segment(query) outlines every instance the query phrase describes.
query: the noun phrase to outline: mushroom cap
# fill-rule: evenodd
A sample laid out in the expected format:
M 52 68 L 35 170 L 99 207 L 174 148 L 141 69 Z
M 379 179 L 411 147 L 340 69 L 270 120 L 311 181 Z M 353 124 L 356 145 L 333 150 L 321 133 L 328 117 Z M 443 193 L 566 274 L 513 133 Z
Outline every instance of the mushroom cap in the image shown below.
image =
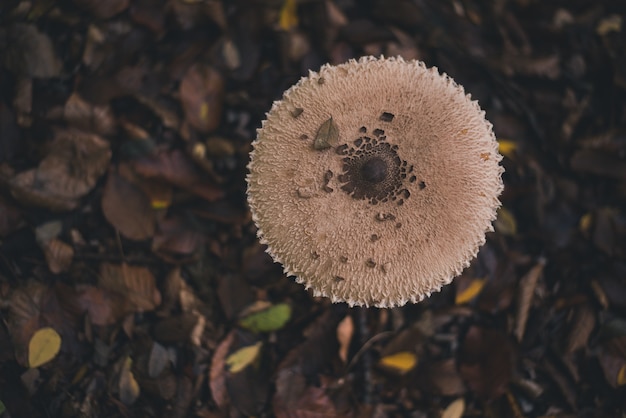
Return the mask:
M 450 282 L 467 267 L 485 241 L 485 232 L 491 231 L 503 186 L 501 160 L 491 125 L 478 105 L 449 77 L 419 61 L 406 61 L 401 58 L 366 57 L 336 66 L 327 65 L 303 78 L 274 103 L 257 134 L 248 168 L 248 200 L 260 239 L 274 260 L 283 264 L 284 271 L 312 290 L 315 296 L 327 296 L 334 302 L 346 302 L 351 305 L 390 307 L 419 301 Z

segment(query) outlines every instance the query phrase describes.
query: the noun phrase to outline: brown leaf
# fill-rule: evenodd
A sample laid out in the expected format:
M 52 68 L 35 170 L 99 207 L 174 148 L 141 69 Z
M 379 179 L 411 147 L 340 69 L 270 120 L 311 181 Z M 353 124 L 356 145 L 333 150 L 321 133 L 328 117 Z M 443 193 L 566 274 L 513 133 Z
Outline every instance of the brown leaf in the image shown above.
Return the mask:
M 102 135 L 108 135 L 114 133 L 116 121 L 109 105 L 96 105 L 86 102 L 78 93 L 74 93 L 68 98 L 64 108 L 64 118 L 72 127 L 89 132 L 93 132 Z
M 106 263 L 102 263 L 100 267 L 99 287 L 113 292 L 122 295 L 127 298 L 132 308 L 137 312 L 154 310 L 161 302 L 161 298 L 160 293 L 156 287 L 155 279 L 151 272 L 145 267 L 135 266 L 130 266 L 124 263 L 120 265 Z
M 150 238 L 154 235 L 155 227 L 155 215 L 149 200 L 141 190 L 123 178 L 114 170 L 109 170 L 107 182 L 104 188 L 102 199 L 102 210 L 105 217 L 110 224 L 118 230 L 124 236 L 130 239 L 137 240 L 142 240 Z
M 226 385 L 226 373 L 225 362 L 235 338 L 234 332 L 231 331 L 218 346 L 213 356 L 209 373 L 209 387 L 210 387 L 213 399 L 220 409 L 225 410 L 229 402 L 229 397 Z
M 507 336 L 498 330 L 472 326 L 465 335 L 459 351 L 459 372 L 471 390 L 479 397 L 483 399 L 495 399 L 504 393 L 512 376 L 513 366 L 513 347 Z
M 464 394 L 466 391 L 466 387 L 457 369 L 455 359 L 449 359 L 427 365 L 428 383 L 429 383 L 428 387 L 438 394 L 445 396 L 458 396 Z
M 73 260 L 74 255 L 74 251 L 73 247 L 60 240 L 55 238 L 48 241 L 42 244 L 45 258 L 49 268 L 52 273 L 57 274 L 68 270 Z
M 532 304 L 533 297 L 539 278 L 540 278 L 546 263 L 546 259 L 541 259 L 525 276 L 520 279 L 517 303 L 517 308 L 515 329 L 514 333 L 519 342 L 521 341 L 524 335 L 529 312 Z
M 211 67 L 200 64 L 195 64 L 187 71 L 182 80 L 180 86 L 180 97 L 185 112 L 186 120 L 189 124 L 202 133 L 206 133 L 215 130 L 218 126 L 221 119 L 224 90 L 223 79 L 219 72 Z
M 104 1 L 96 0 L 74 0 L 74 3 L 78 6 L 94 15 L 96 17 L 102 19 L 108 19 L 125 10 L 129 4 L 129 0 L 108 0 Z
M 111 155 L 109 143 L 96 135 L 73 130 L 67 130 L 58 132 L 50 145 L 48 153 L 40 163 L 38 168 L 22 172 L 10 180 L 9 184 L 15 197 L 27 203 L 49 207 L 56 210 L 73 209 L 77 204 L 77 199 L 85 195 L 94 187 L 97 180 L 107 169 Z
M 577 308 L 574 318 L 570 326 L 570 330 L 568 334 L 565 350 L 566 353 L 572 353 L 577 350 L 586 346 L 590 336 L 595 326 L 595 312 L 588 304 L 584 304 Z
M 160 179 L 179 187 L 209 201 L 217 200 L 223 196 L 223 191 L 218 187 L 214 185 L 196 169 L 191 159 L 179 150 L 159 152 L 155 155 L 137 160 L 133 165 L 137 173 L 146 177 Z
M 77 304 L 83 311 L 87 313 L 92 324 L 99 326 L 103 326 L 115 324 L 131 312 L 127 302 L 123 296 L 106 290 L 97 288 L 93 286 L 82 286 L 77 288 Z
M 0 237 L 4 237 L 17 230 L 24 224 L 19 209 L 0 196 Z
M 152 246 L 152 250 L 167 260 L 174 261 L 193 256 L 193 255 L 203 238 L 199 231 L 190 227 L 177 217 L 172 217 L 158 221 L 158 228 L 153 240 Z
M 62 67 L 61 61 L 55 53 L 55 48 L 50 38 L 46 34 L 39 32 L 35 25 L 23 24 L 15 24 L 9 28 L 5 45 L 9 46 L 3 51 L 2 58 L 6 67 L 16 74 L 29 77 L 46 78 L 56 77 L 60 75 Z

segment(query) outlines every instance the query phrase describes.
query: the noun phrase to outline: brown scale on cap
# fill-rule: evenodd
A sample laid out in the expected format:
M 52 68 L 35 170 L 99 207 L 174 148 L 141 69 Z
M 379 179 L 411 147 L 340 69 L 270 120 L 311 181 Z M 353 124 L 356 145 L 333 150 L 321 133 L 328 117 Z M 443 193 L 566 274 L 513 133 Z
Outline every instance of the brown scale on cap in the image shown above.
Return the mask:
M 281 100 L 275 102 L 258 132 L 249 166 L 248 199 L 259 237 L 275 260 L 282 263 L 287 274 L 294 276 L 317 296 L 328 296 L 335 302 L 345 301 L 351 305 L 396 306 L 418 301 L 453 280 L 476 254 L 495 218 L 502 186 L 500 160 L 494 135 L 480 108 L 453 80 L 418 61 L 366 57 L 337 66 L 324 65 L 318 73 L 312 72 L 287 91 Z

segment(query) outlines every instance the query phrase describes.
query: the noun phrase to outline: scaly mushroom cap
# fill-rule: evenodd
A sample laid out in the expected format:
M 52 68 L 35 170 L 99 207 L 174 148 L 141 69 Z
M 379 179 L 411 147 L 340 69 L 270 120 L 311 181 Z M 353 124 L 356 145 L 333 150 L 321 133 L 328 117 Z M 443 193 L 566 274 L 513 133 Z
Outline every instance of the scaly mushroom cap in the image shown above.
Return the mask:
M 303 78 L 275 102 L 258 132 L 249 164 L 248 199 L 261 241 L 275 260 L 283 264 L 286 273 L 294 276 L 317 296 L 328 296 L 335 302 L 344 301 L 351 305 L 390 307 L 418 301 L 447 284 L 466 267 L 484 242 L 500 204 L 498 197 L 503 188 L 499 153 L 491 125 L 478 105 L 450 78 L 418 61 L 367 57 L 336 66 L 327 65 Z

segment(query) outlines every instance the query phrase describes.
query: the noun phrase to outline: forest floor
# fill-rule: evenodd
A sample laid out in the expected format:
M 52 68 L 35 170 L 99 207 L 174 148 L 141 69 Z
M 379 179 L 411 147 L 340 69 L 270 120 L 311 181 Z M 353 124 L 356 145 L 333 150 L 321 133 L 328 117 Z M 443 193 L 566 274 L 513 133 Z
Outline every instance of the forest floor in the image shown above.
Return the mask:
M 475 0 L 3 0 L 0 4 L 0 417 L 390 417 L 625 417 L 626 410 L 626 3 L 613 0 L 497 0 L 486 2 Z M 328 62 L 338 64 L 367 54 L 419 59 L 452 76 L 487 111 L 503 155 L 505 189 L 495 228 L 470 267 L 454 282 L 423 302 L 393 309 L 353 308 L 316 297 L 282 273 L 260 245 L 246 202 L 246 167 L 256 130 L 273 102 L 302 76 Z

